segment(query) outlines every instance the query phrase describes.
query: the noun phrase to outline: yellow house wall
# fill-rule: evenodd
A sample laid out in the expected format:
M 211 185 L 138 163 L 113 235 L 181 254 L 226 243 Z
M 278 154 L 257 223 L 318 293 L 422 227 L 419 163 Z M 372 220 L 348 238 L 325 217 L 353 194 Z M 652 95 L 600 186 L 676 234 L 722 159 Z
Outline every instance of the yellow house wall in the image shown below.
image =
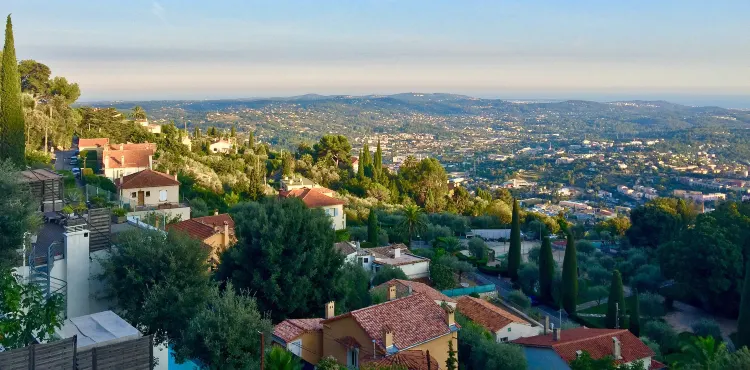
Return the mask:
M 448 358 L 449 341 L 453 341 L 453 348 L 456 353 L 456 359 L 459 360 L 458 355 L 457 333 L 452 333 L 423 344 L 410 349 L 425 351 L 429 350 L 430 355 L 435 358 L 441 368 L 445 368 L 445 365 Z
M 312 364 L 317 364 L 321 358 L 323 351 L 322 333 L 318 332 L 312 333 L 304 333 L 299 339 L 301 339 L 303 348 L 300 352 L 302 359 Z
M 346 336 L 350 336 L 356 339 L 358 343 L 364 347 L 360 351 L 360 364 L 364 358 L 372 354 L 373 349 L 371 340 L 364 331 L 351 317 L 346 317 L 324 325 L 323 333 L 323 352 L 324 356 L 333 356 L 341 365 L 347 365 L 347 349 L 342 345 L 334 340 Z M 382 355 L 379 349 L 377 354 Z

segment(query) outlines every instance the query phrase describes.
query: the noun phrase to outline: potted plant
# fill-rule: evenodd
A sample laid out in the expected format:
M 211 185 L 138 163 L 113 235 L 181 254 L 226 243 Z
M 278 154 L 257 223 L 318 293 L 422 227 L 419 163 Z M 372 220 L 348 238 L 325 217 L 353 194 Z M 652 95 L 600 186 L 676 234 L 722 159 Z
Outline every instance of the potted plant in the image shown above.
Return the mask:
M 126 216 L 127 212 L 124 208 L 120 207 L 117 207 L 112 209 L 112 213 L 114 222 L 120 224 L 120 223 L 124 223 L 126 220 Z
M 68 204 L 69 205 L 65 205 L 62 209 L 62 212 L 68 217 L 72 217 L 74 210 L 72 206 Z

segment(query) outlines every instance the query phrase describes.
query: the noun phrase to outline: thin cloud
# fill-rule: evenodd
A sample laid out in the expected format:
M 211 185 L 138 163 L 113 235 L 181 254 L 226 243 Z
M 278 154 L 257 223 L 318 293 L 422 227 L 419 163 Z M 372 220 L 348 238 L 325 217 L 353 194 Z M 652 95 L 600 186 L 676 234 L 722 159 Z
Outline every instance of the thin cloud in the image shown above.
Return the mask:
M 169 25 L 169 23 L 166 18 L 166 11 L 164 7 L 159 3 L 157 2 L 153 2 L 151 8 L 151 12 L 157 17 L 165 24 Z

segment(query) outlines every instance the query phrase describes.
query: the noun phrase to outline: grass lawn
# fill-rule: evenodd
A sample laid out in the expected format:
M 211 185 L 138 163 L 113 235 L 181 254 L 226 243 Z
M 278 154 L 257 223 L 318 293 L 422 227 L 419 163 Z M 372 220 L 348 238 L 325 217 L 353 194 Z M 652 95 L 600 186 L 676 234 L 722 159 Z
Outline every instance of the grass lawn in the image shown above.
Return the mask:
M 596 306 L 580 311 L 578 313 L 599 314 L 606 314 L 608 306 L 607 303 L 603 303 L 603 304 Z M 627 307 L 628 312 L 633 312 L 634 302 L 635 301 L 634 296 L 630 296 L 625 298 L 625 304 Z

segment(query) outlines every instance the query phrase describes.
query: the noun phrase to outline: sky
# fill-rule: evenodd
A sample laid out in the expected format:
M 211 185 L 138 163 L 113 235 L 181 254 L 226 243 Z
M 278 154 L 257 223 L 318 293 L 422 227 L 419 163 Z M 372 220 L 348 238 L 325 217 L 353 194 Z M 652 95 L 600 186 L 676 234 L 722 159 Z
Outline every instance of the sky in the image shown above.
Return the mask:
M 501 98 L 614 100 L 621 98 L 665 99 L 693 104 L 750 105 L 750 34 L 746 15 L 750 13 L 749 0 L 590 0 L 485 0 L 347 0 L 248 1 L 202 0 L 117 1 L 101 0 L 2 0 L 2 10 L 12 13 L 18 59 L 34 59 L 46 64 L 57 74 L 81 84 L 81 101 L 113 100 L 202 99 L 288 96 L 311 93 L 364 95 L 409 92 L 439 92 Z

